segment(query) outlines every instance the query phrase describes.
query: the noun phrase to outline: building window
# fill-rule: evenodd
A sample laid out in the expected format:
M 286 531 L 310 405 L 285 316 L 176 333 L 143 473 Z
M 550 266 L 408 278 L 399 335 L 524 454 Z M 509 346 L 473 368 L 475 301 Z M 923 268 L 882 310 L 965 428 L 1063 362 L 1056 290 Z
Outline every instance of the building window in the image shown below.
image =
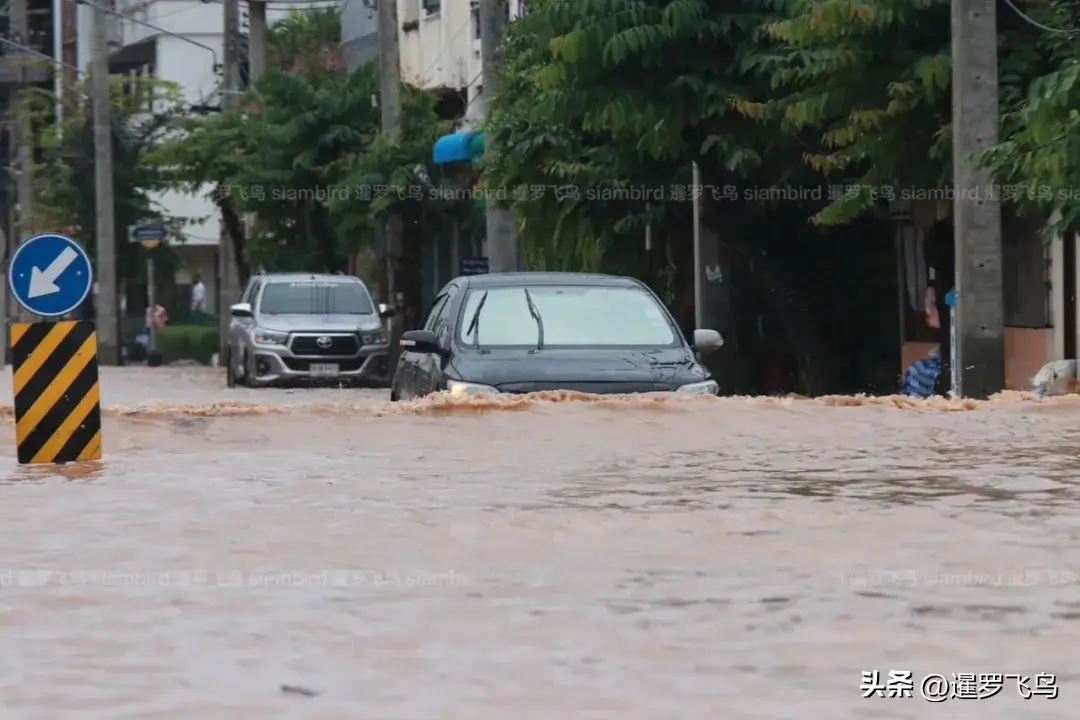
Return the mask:
M 473 5 L 471 9 L 471 18 L 473 29 L 473 39 L 478 40 L 481 38 L 481 27 L 479 9 L 478 5 Z
M 422 0 L 422 6 L 426 15 L 432 15 L 440 12 L 441 8 L 441 0 Z

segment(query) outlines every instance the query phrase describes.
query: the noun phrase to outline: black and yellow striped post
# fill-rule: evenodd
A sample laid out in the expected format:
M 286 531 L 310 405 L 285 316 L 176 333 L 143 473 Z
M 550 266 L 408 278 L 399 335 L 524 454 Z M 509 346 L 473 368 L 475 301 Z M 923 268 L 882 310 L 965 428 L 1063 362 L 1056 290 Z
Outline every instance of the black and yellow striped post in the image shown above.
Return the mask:
M 22 464 L 64 463 L 81 460 L 99 460 L 102 456 L 102 442 L 97 340 L 94 323 L 90 321 L 15 323 L 11 331 L 16 436 L 18 461 Z

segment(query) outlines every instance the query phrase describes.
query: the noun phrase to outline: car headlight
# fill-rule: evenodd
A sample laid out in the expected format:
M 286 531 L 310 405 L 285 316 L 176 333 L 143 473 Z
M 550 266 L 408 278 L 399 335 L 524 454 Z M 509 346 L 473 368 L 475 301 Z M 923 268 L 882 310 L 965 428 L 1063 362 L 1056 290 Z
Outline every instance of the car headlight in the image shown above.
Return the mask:
M 285 345 L 288 339 L 288 333 L 274 331 L 262 329 L 256 329 L 254 336 L 255 343 L 260 344 Z
M 377 331 L 367 332 L 362 334 L 361 338 L 364 345 L 383 345 L 388 343 L 388 335 L 385 329 L 381 329 Z
M 678 388 L 676 392 L 701 395 L 717 395 L 719 391 L 718 384 L 712 380 L 688 384 Z
M 499 394 L 497 388 L 487 385 L 451 380 L 447 380 L 447 389 L 452 397 L 470 397 L 483 394 Z

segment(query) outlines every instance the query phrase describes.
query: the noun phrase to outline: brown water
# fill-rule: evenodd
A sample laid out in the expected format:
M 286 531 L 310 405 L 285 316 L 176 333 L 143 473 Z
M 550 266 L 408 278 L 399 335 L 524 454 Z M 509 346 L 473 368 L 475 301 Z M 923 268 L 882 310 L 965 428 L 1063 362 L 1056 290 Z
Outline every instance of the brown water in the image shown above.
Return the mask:
M 598 402 L 559 396 L 470 405 L 441 400 L 391 407 L 373 390 L 228 391 L 210 370 L 142 369 L 104 373 L 105 463 L 40 469 L 16 466 L 10 416 L 0 441 L 0 717 L 32 720 L 150 718 L 346 718 L 362 720 L 655 719 L 1073 718 L 1080 689 L 1080 521 L 1077 398 L 1038 402 L 1017 394 L 992 403 L 927 404 L 903 401 L 626 398 Z M 948 699 L 945 709 L 914 699 L 862 699 L 860 671 L 931 673 L 1055 673 L 1061 697 L 1021 700 L 1014 685 L 987 701 Z M 282 684 L 311 690 L 314 696 L 282 691 Z

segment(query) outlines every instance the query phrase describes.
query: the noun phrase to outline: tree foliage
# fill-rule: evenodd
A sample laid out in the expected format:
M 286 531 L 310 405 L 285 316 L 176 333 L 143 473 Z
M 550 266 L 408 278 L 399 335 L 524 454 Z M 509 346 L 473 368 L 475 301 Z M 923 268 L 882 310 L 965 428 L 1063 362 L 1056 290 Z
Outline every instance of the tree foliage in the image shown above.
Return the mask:
M 800 135 L 808 146 L 803 158 L 830 181 L 858 189 L 835 199 L 813 218 L 823 224 L 846 224 L 865 211 L 896 201 L 915 201 L 935 196 L 939 189 L 951 183 L 951 20 L 949 0 L 826 0 L 822 2 L 800 0 L 790 8 L 789 18 L 769 26 L 769 35 L 780 42 L 779 52 L 760 66 L 768 72 L 775 96 L 766 103 L 739 105 L 748 115 L 779 123 L 780 132 Z M 1038 32 L 1012 14 L 999 16 L 999 51 L 1001 102 L 1006 109 L 1016 107 L 1028 85 L 1046 61 L 1047 50 Z
M 1080 30 L 1074 8 L 1064 3 L 1039 2 L 1027 9 L 1034 21 L 1060 32 L 1040 30 L 1038 46 L 1042 72 L 1024 88 L 1020 88 L 1003 113 L 1002 143 L 977 158 L 993 169 L 1005 190 L 1004 199 L 1018 205 L 1024 211 L 1046 219 L 1059 212 L 1051 230 L 1080 228 L 1080 109 L 1080 61 L 1078 57 Z
M 949 0 L 738 0 L 725 4 L 696 0 L 543 0 L 510 29 L 502 68 L 504 86 L 489 120 L 495 150 L 487 170 L 497 182 L 544 181 L 596 188 L 644 180 L 656 187 L 685 177 L 685 166 L 699 162 L 707 183 L 764 186 L 809 184 L 857 187 L 817 207 L 804 207 L 817 223 L 844 225 L 866 211 L 885 208 L 889 201 L 931 196 L 951 180 L 951 61 Z M 1022 162 L 1039 164 L 1056 153 L 1031 143 L 1033 127 L 1061 128 L 1060 112 L 1075 105 L 1073 98 L 1075 44 L 1031 26 L 1013 13 L 1000 14 L 1001 104 L 1006 113 L 1007 153 L 994 158 L 1023 176 Z M 531 198 L 518 203 L 526 226 L 543 218 L 542 236 L 549 235 L 552 218 L 602 248 L 615 241 L 601 236 L 637 232 L 644 212 L 634 207 Z M 1060 26 L 1065 9 L 1049 0 L 1032 0 L 1032 13 Z M 559 257 L 569 260 L 580 255 L 580 242 Z M 1028 86 L 1043 94 L 1044 103 L 1029 97 Z M 649 214 L 678 212 L 670 204 Z M 1053 68 L 1060 72 L 1032 83 Z
M 637 252 L 628 250 L 627 237 L 641 239 L 646 224 L 669 231 L 689 217 L 687 197 L 672 197 L 672 185 L 690 185 L 690 164 L 698 161 L 711 185 L 755 176 L 770 166 L 786 173 L 789 168 L 776 160 L 792 143 L 767 133 L 760 123 L 735 110 L 736 102 L 766 99 L 753 80 L 753 56 L 767 40 L 763 30 L 783 5 L 782 0 L 739 0 L 719 6 L 697 0 L 549 0 L 531 5 L 529 15 L 509 27 L 502 70 L 503 85 L 487 121 L 493 150 L 485 166 L 493 184 L 505 187 L 548 186 L 547 193 L 530 192 L 516 201 L 533 256 L 550 266 L 641 270 L 645 265 L 670 267 L 670 246 L 659 263 L 636 242 Z M 632 197 L 629 189 L 650 190 L 650 201 Z
M 374 64 L 351 73 L 340 70 L 340 23 L 337 9 L 297 13 L 271 31 L 271 57 L 279 69 L 268 69 L 239 107 L 210 117 L 181 120 L 175 137 L 160 148 L 153 161 L 170 169 L 173 182 L 188 193 L 210 192 L 226 217 L 237 222 L 233 237 L 245 265 L 278 270 L 345 270 L 348 255 L 371 244 L 376 217 L 397 206 L 414 216 L 424 216 L 428 195 L 413 199 L 406 194 L 407 179 L 419 166 L 425 174 L 434 140 L 450 128 L 436 117 L 434 99 L 410 87 L 403 92 L 402 132 L 396 141 L 381 133 L 378 79 Z M 237 219 L 248 212 L 256 219 L 253 229 L 244 236 Z
M 58 99 L 52 92 L 36 89 L 25 91 L 22 101 L 30 105 L 36 131 L 36 143 L 41 152 L 34 170 L 35 213 L 42 227 L 71 231 L 92 254 L 97 248 L 94 136 L 89 88 L 80 84 L 73 93 Z M 167 187 L 168 179 L 149 158 L 157 144 L 169 133 L 172 122 L 181 110 L 178 89 L 173 85 L 151 78 L 113 78 L 111 111 L 112 123 L 116 244 L 121 276 L 133 276 L 140 272 L 137 249 L 128 242 L 127 227 L 161 213 L 154 194 Z M 55 112 L 58 102 L 64 103 L 61 122 L 56 123 Z M 174 222 L 170 228 L 174 236 L 182 238 L 182 227 Z

